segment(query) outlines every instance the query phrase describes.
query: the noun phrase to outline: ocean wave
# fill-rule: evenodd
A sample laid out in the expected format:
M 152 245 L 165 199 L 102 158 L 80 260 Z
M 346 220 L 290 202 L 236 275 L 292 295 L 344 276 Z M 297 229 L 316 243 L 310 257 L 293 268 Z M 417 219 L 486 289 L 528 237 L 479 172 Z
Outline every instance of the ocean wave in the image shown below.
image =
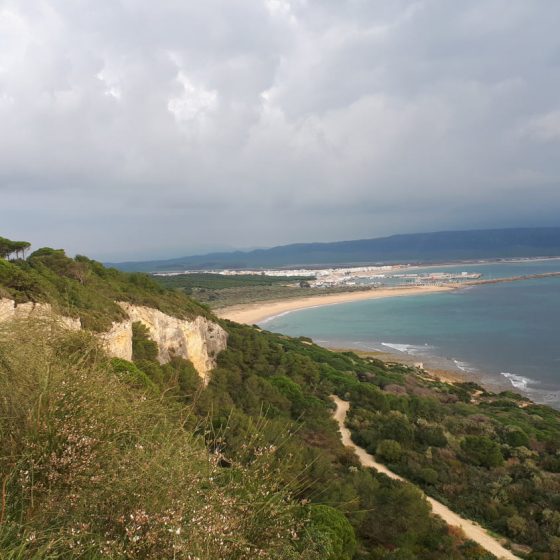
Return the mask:
M 396 350 L 400 352 L 412 355 L 425 354 L 429 352 L 433 347 L 426 345 L 421 346 L 417 345 L 408 344 L 390 343 L 382 342 L 381 344 L 382 346 Z
M 452 359 L 452 360 L 457 367 L 459 369 L 464 372 L 469 373 L 474 373 L 478 371 L 478 370 L 468 363 L 463 361 L 455 360 L 457 359 Z
M 501 372 L 501 375 L 508 379 L 513 386 L 517 389 L 522 390 L 528 390 L 529 385 L 537 384 L 538 382 L 530 378 L 508 372 Z
M 270 316 L 264 319 L 257 324 L 262 325 L 263 325 L 268 323 L 274 320 L 289 314 L 296 310 L 288 310 L 275 315 Z

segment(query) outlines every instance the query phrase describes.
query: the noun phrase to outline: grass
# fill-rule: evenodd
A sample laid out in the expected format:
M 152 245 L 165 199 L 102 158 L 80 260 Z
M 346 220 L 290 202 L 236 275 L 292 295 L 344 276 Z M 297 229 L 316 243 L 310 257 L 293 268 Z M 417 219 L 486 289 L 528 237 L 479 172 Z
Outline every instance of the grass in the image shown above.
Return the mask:
M 276 559 L 315 559 L 329 543 L 317 544 L 308 525 L 308 509 L 291 501 L 290 489 L 278 486 L 278 473 L 272 468 L 274 449 L 252 450 L 253 461 L 233 462 L 223 469 L 217 455 L 209 452 L 203 442 L 204 425 L 185 430 L 194 423 L 189 411 L 150 391 L 133 388 L 117 375 L 93 336 L 85 332 L 66 332 L 52 322 L 25 321 L 0 328 L 0 559 L 146 559 L 197 558 L 201 560 L 265 558 Z

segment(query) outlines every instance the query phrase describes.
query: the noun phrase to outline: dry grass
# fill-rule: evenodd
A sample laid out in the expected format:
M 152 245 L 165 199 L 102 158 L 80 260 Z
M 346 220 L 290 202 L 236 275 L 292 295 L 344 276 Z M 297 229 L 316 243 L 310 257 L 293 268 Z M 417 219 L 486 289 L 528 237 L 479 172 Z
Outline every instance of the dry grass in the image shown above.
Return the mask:
M 185 430 L 187 411 L 172 407 L 151 394 L 138 392 L 114 375 L 94 338 L 83 332 L 69 333 L 51 322 L 27 322 L 3 326 L 0 332 L 0 557 L 7 560 L 80 558 L 89 559 L 255 559 L 316 558 L 321 546 L 312 543 L 306 525 L 306 508 L 293 503 L 287 490 L 278 487 L 278 474 L 270 467 L 275 450 L 263 448 L 254 453 L 254 461 L 221 469 L 217 457 L 209 453 L 198 438 Z

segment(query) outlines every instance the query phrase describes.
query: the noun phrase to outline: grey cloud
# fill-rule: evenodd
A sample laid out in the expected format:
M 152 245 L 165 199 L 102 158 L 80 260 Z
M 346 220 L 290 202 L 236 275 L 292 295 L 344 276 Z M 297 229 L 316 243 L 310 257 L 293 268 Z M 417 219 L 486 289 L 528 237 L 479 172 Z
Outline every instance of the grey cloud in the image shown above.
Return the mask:
M 556 31 L 560 5 L 552 0 L 477 0 L 461 4 L 440 0 L 321 0 L 208 0 L 204 2 L 127 0 L 0 0 L 0 189 L 3 199 L 2 234 L 112 259 L 164 256 L 226 246 L 259 246 L 296 241 L 366 237 L 401 231 L 554 223 L 560 207 L 560 98 L 560 38 Z

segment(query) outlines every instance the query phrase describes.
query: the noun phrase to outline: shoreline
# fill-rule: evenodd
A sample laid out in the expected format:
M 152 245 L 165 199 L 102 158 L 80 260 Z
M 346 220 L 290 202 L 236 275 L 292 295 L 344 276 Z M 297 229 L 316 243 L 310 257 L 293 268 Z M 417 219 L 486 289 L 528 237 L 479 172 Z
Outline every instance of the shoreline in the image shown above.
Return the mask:
M 433 293 L 448 292 L 471 287 L 554 277 L 560 277 L 560 272 L 545 272 L 511 277 L 477 280 L 460 283 L 433 285 L 384 287 L 330 294 L 298 297 L 291 299 L 284 299 L 268 300 L 239 304 L 216 309 L 213 312 L 220 318 L 251 325 L 261 323 L 283 314 L 304 309 L 357 301 Z
M 528 279 L 524 277 L 510 277 L 496 280 L 441 286 L 418 286 L 387 288 L 378 288 L 365 291 L 350 292 L 327 295 L 318 295 L 288 300 L 277 300 L 235 305 L 213 311 L 221 318 L 250 325 L 256 325 L 266 329 L 265 322 L 281 315 L 306 309 L 367 300 L 448 292 L 474 287 L 478 285 L 517 281 Z M 350 351 L 367 354 L 387 362 L 402 363 L 408 365 L 415 365 L 422 361 L 422 368 L 431 376 L 447 383 L 474 382 L 491 392 L 512 391 L 538 404 L 543 404 L 560 409 L 560 392 L 545 393 L 541 394 L 535 390 L 528 390 L 518 387 L 508 376 L 503 377 L 479 370 L 465 370 L 454 360 L 441 356 L 416 355 L 396 350 L 356 347 L 344 342 L 332 340 L 314 343 L 334 351 Z M 533 276 L 537 278 L 552 276 L 559 277 L 560 273 L 556 272 Z
M 479 371 L 468 371 L 462 370 L 458 366 L 454 367 L 439 363 L 440 359 L 436 356 L 425 356 L 372 349 L 370 350 L 350 346 L 345 347 L 327 342 L 323 343 L 314 343 L 336 352 L 353 352 L 362 357 L 370 357 L 375 358 L 385 363 L 396 363 L 414 367 L 418 367 L 435 380 L 451 384 L 474 382 L 490 392 L 499 393 L 506 390 L 518 393 L 525 397 L 532 399 L 521 391 L 513 386 L 506 380 L 495 379 Z
M 309 296 L 302 298 L 275 300 L 230 306 L 214 311 L 218 317 L 244 324 L 262 326 L 265 322 L 283 314 L 314 308 L 367 300 L 451 292 L 470 286 L 465 284 L 449 286 L 418 286 L 391 288 L 380 288 L 364 291 L 350 292 L 338 294 Z M 386 362 L 394 362 L 412 366 L 423 361 L 422 369 L 435 378 L 447 383 L 475 382 L 491 392 L 498 392 L 506 390 L 514 391 L 527 398 L 527 394 L 513 386 L 505 380 L 495 379 L 480 372 L 465 371 L 457 367 L 451 367 L 446 364 L 436 363 L 438 358 L 425 356 L 413 355 L 395 351 L 383 351 L 352 347 L 343 347 L 335 342 L 320 343 L 315 341 L 319 345 L 334 351 L 351 351 L 361 354 L 366 354 Z
M 450 292 L 459 289 L 461 286 L 411 286 L 413 287 L 381 288 L 326 295 L 320 295 L 291 299 L 276 300 L 237 305 L 215 310 L 215 314 L 221 318 L 244 324 L 252 325 L 260 323 L 282 314 L 306 309 L 367 300 L 437 293 Z
M 231 306 L 215 311 L 219 317 L 241 323 L 251 325 L 263 323 L 283 314 L 301 310 L 366 300 L 449 292 L 461 289 L 462 286 L 411 286 L 413 287 L 379 288 L 372 290 L 326 295 L 321 295 L 304 298 L 277 300 Z M 374 357 L 384 362 L 400 363 L 411 366 L 423 362 L 422 369 L 431 376 L 444 382 L 455 383 L 474 381 L 491 391 L 498 391 L 513 388 L 506 383 L 490 382 L 479 373 L 469 372 L 436 364 L 424 356 L 416 356 L 395 351 L 383 351 L 352 347 L 342 347 L 334 342 L 320 343 L 314 340 L 314 343 L 336 352 L 351 351 L 361 355 Z

